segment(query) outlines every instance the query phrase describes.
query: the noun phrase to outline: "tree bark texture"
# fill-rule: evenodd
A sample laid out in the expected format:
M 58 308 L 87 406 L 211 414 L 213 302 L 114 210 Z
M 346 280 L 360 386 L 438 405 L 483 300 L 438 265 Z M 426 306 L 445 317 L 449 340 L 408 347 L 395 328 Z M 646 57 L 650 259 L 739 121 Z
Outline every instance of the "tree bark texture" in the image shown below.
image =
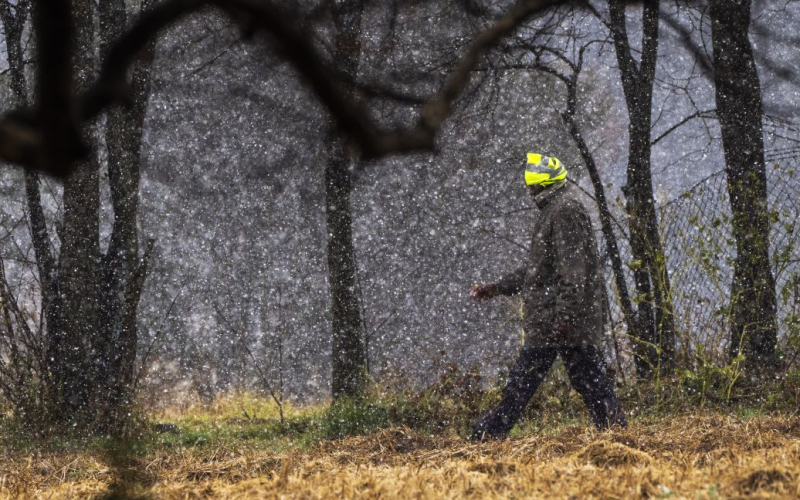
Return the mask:
M 577 146 L 589 174 L 593 187 L 607 253 L 611 262 L 618 299 L 629 334 L 635 338 L 639 338 L 637 318 L 631 300 L 620 254 L 616 236 L 613 229 L 611 212 L 608 206 L 602 181 L 593 156 L 583 137 L 575 118 L 577 107 L 577 81 L 578 73 L 576 72 L 567 84 L 567 106 L 562 118 L 569 129 L 571 135 Z
M 634 275 L 637 292 L 638 339 L 634 337 L 637 371 L 640 378 L 650 378 L 655 370 L 668 371 L 673 363 L 675 348 L 675 328 L 669 278 L 654 203 L 651 169 L 651 132 L 652 94 L 658 47 L 658 33 L 659 1 L 643 2 L 642 56 L 638 64 L 633 58 L 626 28 L 625 3 L 621 0 L 609 0 L 613 38 L 629 115 L 629 154 L 627 172 L 627 184 L 623 191 L 626 197 L 626 207 L 628 212 L 632 254 L 634 261 Z
M 133 380 L 138 336 L 137 316 L 138 304 L 145 278 L 149 249 L 140 257 L 138 227 L 138 202 L 140 178 L 140 159 L 143 128 L 150 94 L 150 77 L 155 51 L 155 42 L 151 41 L 140 54 L 131 70 L 132 98 L 129 107 L 115 106 L 109 108 L 106 117 L 105 138 L 108 155 L 108 172 L 114 220 L 108 249 L 102 260 L 101 317 L 102 339 L 98 349 L 106 361 L 98 382 L 104 384 L 104 394 L 99 406 L 109 412 L 103 418 L 111 425 L 123 423 L 129 402 Z M 101 54 L 107 54 L 113 42 L 120 37 L 127 23 L 125 0 L 104 0 L 99 6 Z M 149 1 L 143 7 L 148 8 Z
M 760 83 L 748 34 L 751 16 L 751 0 L 713 0 L 710 11 L 712 30 L 717 112 L 721 128 L 726 166 L 727 186 L 732 212 L 733 233 L 736 243 L 736 255 L 733 281 L 731 287 L 730 320 L 731 336 L 730 354 L 733 358 L 741 353 L 746 356 L 745 366 L 751 376 L 765 375 L 776 369 L 775 350 L 777 335 L 775 280 L 770 266 L 769 253 L 769 220 L 762 122 L 762 107 Z
M 93 355 L 97 342 L 97 327 L 100 318 L 99 287 L 100 250 L 99 241 L 99 163 L 93 155 L 77 165 L 64 182 L 63 206 L 64 212 L 58 273 L 62 305 L 62 330 L 50 337 L 50 345 L 54 386 L 53 395 L 56 399 L 53 409 L 58 412 L 57 416 L 65 422 L 87 422 L 95 388 L 92 381 L 96 380 L 102 361 Z M 93 75 L 95 65 L 93 16 L 95 7 L 90 0 L 74 0 L 74 48 L 75 88 L 86 89 Z M 83 130 L 86 136 L 93 135 L 91 130 Z
M 40 181 L 39 174 L 32 170 L 27 170 L 24 175 L 26 204 L 32 244 L 41 286 L 41 309 L 45 320 L 44 328 L 57 338 L 61 333 L 60 306 L 60 298 L 55 258 L 52 251 L 50 237 L 41 200 Z M 30 3 L 26 1 L 17 2 L 14 6 L 7 0 L 3 0 L 0 4 L 0 18 L 4 29 L 8 67 L 14 107 L 23 107 L 31 105 L 25 73 L 24 52 L 22 42 L 22 34 L 31 9 Z M 49 401 L 49 373 L 42 373 L 44 385 L 41 389 L 42 401 Z M 43 352 L 39 354 L 44 361 L 45 356 Z
M 99 162 L 93 154 L 65 179 L 63 200 L 64 212 L 59 234 L 61 242 L 59 259 L 54 256 L 42 205 L 38 173 L 26 171 L 26 198 L 32 241 L 42 288 L 42 309 L 47 336 L 47 373 L 42 374 L 43 391 L 47 394 L 50 418 L 89 431 L 114 431 L 124 425 L 133 377 L 137 338 L 137 307 L 146 272 L 148 251 L 140 257 L 137 225 L 140 151 L 142 131 L 150 89 L 150 74 L 154 53 L 154 42 L 150 42 L 132 68 L 133 98 L 130 107 L 112 107 L 107 114 L 105 132 L 114 223 L 107 254 L 101 255 L 99 228 L 100 201 L 99 192 Z M 96 33 L 94 27 L 95 9 L 99 9 L 101 53 L 105 53 L 113 40 L 121 35 L 127 23 L 124 0 L 110 0 L 99 3 L 76 0 L 73 4 L 74 87 L 80 90 L 87 88 L 95 72 Z M 0 4 L 0 14 L 5 28 L 12 89 L 19 106 L 28 101 L 20 39 L 25 20 L 19 7 L 13 11 L 5 1 Z M 99 131 L 87 126 L 84 141 L 93 140 Z
M 352 187 L 351 166 L 355 160 L 353 150 L 339 131 L 331 130 L 328 141 L 329 157 L 325 172 L 326 192 L 326 213 L 328 232 L 328 258 L 332 322 L 332 392 L 334 400 L 344 397 L 360 397 L 367 386 L 367 371 L 364 351 L 363 326 L 356 288 L 356 258 L 352 235 L 352 220 L 350 202 L 350 195 Z M 361 50 L 361 25 L 364 7 L 362 0 L 347 0 L 334 2 L 333 12 L 336 29 L 334 48 L 334 59 L 345 74 L 354 79 L 357 75 Z

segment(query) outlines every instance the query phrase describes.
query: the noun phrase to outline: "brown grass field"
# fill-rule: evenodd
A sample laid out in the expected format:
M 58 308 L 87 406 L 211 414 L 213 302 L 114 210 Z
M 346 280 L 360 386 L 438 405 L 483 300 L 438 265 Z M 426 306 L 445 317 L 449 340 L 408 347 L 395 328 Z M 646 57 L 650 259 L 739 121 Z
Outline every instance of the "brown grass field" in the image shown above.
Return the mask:
M 64 452 L 6 453 L 0 461 L 0 498 L 150 498 L 179 499 L 212 498 L 413 498 L 422 499 L 563 498 L 578 499 L 659 498 L 713 499 L 720 498 L 799 498 L 800 494 L 800 421 L 796 416 L 760 416 L 744 418 L 710 412 L 633 423 L 629 429 L 599 434 L 584 425 L 565 426 L 553 431 L 484 444 L 472 443 L 456 436 L 429 436 L 403 428 L 382 429 L 365 436 L 320 441 L 301 451 L 291 447 L 281 452 L 227 445 L 168 449 L 158 448 L 143 454 L 100 452 Z

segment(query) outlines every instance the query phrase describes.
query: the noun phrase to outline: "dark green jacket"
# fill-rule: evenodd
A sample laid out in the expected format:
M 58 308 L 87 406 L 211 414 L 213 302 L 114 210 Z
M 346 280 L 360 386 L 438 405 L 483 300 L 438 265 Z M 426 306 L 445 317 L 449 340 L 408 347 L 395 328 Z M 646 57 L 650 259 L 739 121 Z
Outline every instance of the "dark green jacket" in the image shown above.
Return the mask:
M 605 315 L 605 291 L 591 219 L 586 209 L 576 196 L 575 188 L 567 183 L 549 188 L 536 197 L 535 201 L 541 212 L 533 229 L 528 261 L 523 267 L 504 277 L 497 284 L 499 292 L 505 295 L 522 294 L 525 302 L 525 314 L 524 325 L 526 346 L 537 347 L 602 345 L 603 330 Z M 554 326 L 559 323 L 567 326 L 566 332 L 555 331 Z

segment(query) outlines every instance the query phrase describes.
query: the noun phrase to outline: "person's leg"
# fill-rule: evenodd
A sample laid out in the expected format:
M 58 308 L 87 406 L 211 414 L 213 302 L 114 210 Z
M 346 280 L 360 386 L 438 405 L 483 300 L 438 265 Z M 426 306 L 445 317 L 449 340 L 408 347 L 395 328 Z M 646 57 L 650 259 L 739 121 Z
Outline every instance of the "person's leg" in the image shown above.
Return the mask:
M 473 426 L 472 439 L 482 439 L 488 437 L 495 439 L 505 438 L 521 415 L 523 411 L 545 377 L 557 355 L 557 350 L 553 348 L 535 348 L 523 347 L 514 365 L 509 374 L 508 382 L 504 390 L 502 401 L 494 408 L 483 415 Z
M 568 372 L 573 388 L 580 393 L 598 430 L 604 430 L 614 425 L 626 427 L 627 421 L 614 392 L 613 383 L 607 376 L 603 360 L 598 350 L 594 345 L 585 347 L 568 347 L 559 350 Z

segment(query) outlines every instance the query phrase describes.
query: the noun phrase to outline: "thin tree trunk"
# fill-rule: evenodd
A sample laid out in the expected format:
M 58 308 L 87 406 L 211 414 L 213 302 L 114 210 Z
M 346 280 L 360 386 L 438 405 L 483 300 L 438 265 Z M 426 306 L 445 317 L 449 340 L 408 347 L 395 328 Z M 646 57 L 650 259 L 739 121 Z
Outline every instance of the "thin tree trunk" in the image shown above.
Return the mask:
M 352 222 L 350 202 L 351 184 L 351 166 L 355 160 L 353 150 L 340 132 L 332 130 L 327 141 L 329 156 L 325 174 L 326 190 L 326 215 L 328 230 L 328 257 L 332 321 L 332 393 L 334 398 L 361 396 L 366 388 L 367 372 L 362 334 L 363 329 L 356 288 L 356 261 L 352 235 Z M 334 3 L 333 11 L 336 28 L 334 58 L 342 71 L 352 78 L 356 78 L 361 51 L 361 25 L 364 7 L 362 0 L 347 0 Z
M 561 115 L 565 123 L 569 128 L 570 133 L 577 146 L 589 174 L 594 190 L 596 203 L 598 207 L 599 217 L 608 255 L 611 261 L 612 271 L 614 275 L 617 294 L 629 335 L 635 338 L 639 338 L 637 320 L 630 296 L 615 233 L 613 229 L 611 213 L 606 198 L 603 185 L 593 156 L 583 137 L 575 118 L 577 107 L 577 78 L 577 71 L 567 86 L 567 110 Z
M 637 305 L 637 323 L 639 336 L 634 338 L 633 348 L 634 352 L 638 379 L 647 379 L 651 377 L 659 364 L 657 346 L 657 333 L 653 308 L 653 295 L 651 277 L 647 263 L 645 235 L 639 201 L 627 188 L 622 189 L 626 196 L 626 210 L 629 215 L 629 228 L 634 281 L 637 294 L 635 298 Z
M 734 358 L 741 353 L 746 356 L 745 366 L 752 377 L 766 376 L 775 371 L 777 332 L 775 281 L 769 262 L 769 220 L 762 123 L 762 107 L 760 83 L 748 35 L 751 15 L 751 0 L 713 0 L 710 9 L 712 31 L 717 113 L 720 122 L 726 163 L 727 185 L 733 218 L 733 231 L 737 252 L 731 289 L 731 339 L 730 354 Z
M 31 235 L 41 286 L 42 301 L 41 308 L 45 321 L 45 327 L 49 337 L 58 337 L 61 333 L 61 299 L 55 259 L 51 250 L 51 242 L 41 201 L 40 182 L 38 173 L 31 171 L 26 171 L 25 178 L 26 202 L 30 224 Z
M 632 252 L 636 264 L 634 272 L 638 298 L 638 333 L 640 337 L 636 339 L 637 371 L 640 377 L 650 377 L 656 369 L 667 372 L 674 362 L 675 330 L 670 285 L 663 248 L 660 237 L 653 195 L 651 168 L 651 128 L 652 94 L 658 47 L 658 20 L 659 2 L 655 0 L 643 3 L 643 32 L 641 61 L 637 64 L 632 55 L 626 29 L 625 3 L 620 0 L 609 0 L 613 38 L 629 115 L 629 154 L 626 193 Z
M 140 257 L 138 227 L 138 205 L 142 135 L 150 92 L 150 77 L 155 51 L 155 41 L 151 41 L 141 53 L 132 70 L 132 101 L 129 107 L 113 106 L 106 114 L 105 138 L 108 155 L 108 174 L 114 217 L 114 221 L 107 253 L 103 258 L 102 294 L 101 298 L 103 338 L 99 349 L 106 361 L 100 382 L 105 384 L 100 404 L 107 413 L 103 416 L 106 425 L 117 428 L 124 423 L 131 395 L 138 338 L 137 312 L 138 304 L 146 273 L 147 259 L 152 243 L 148 244 L 144 257 Z M 128 21 L 124 0 L 104 0 L 99 6 L 101 54 L 106 54 L 114 41 L 121 35 Z M 149 2 L 145 2 L 144 9 L 149 8 Z

